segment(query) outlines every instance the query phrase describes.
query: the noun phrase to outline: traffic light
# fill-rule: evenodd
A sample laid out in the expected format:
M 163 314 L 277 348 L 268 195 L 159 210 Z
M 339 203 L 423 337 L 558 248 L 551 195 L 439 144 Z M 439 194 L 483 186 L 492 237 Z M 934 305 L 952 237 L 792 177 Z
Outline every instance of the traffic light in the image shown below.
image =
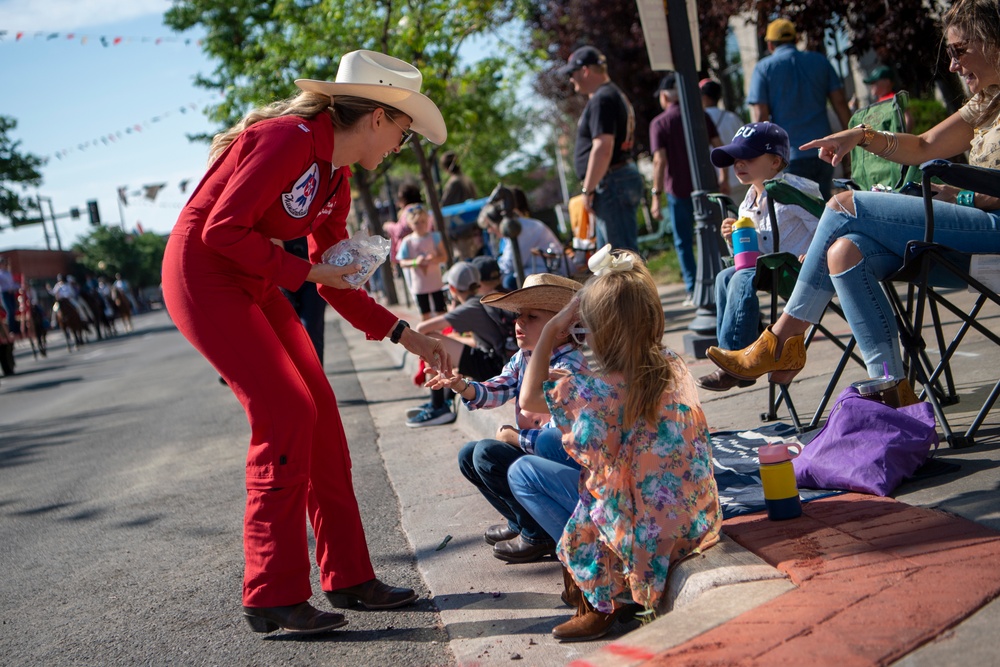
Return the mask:
M 100 226 L 101 222 L 97 200 L 89 200 L 87 204 L 90 220 L 90 224 L 93 226 Z

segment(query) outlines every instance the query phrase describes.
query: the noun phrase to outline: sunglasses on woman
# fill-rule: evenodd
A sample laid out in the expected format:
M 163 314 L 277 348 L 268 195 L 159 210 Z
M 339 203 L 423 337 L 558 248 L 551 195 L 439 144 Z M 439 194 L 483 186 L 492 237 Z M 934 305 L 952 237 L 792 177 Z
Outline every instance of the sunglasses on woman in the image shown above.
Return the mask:
M 406 144 L 409 141 L 413 134 L 412 130 L 407 130 L 403 128 L 391 117 L 386 114 L 390 121 L 394 123 L 401 131 L 401 137 L 398 145 L 400 148 Z
M 953 44 L 947 44 L 945 47 L 946 54 L 951 62 L 959 62 L 962 57 L 968 52 L 968 42 L 958 42 Z

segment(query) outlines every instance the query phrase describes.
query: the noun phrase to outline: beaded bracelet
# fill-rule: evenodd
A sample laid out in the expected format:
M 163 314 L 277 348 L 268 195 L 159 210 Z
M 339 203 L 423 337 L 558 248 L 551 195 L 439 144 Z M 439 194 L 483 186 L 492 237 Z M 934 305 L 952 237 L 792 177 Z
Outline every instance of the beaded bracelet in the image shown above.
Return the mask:
M 975 206 L 974 200 L 975 194 L 973 191 L 967 190 L 961 190 L 956 196 L 956 204 L 964 206 L 973 207 Z

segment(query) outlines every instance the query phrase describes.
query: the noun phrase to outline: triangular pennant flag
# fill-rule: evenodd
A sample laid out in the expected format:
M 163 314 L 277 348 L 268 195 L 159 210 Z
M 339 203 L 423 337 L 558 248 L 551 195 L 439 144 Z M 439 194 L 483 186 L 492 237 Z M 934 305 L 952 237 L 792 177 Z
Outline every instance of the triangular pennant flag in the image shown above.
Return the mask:
M 186 191 L 187 186 L 190 180 L 191 179 L 185 179 L 179 182 L 179 189 L 181 193 L 185 193 Z
M 144 192 L 144 196 L 151 201 L 155 201 L 158 194 L 166 185 L 166 183 L 162 183 L 158 184 L 147 185 L 143 186 Z

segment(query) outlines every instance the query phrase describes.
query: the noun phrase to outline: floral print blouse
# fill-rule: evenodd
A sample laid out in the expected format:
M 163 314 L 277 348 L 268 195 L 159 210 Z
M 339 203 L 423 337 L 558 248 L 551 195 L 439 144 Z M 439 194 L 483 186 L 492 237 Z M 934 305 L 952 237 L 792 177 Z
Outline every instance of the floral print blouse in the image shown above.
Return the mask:
M 632 600 L 648 609 L 656 608 L 664 591 L 670 566 L 683 558 L 716 544 L 723 521 L 713 471 L 708 427 L 692 377 L 683 361 L 670 351 L 664 351 L 673 368 L 674 379 L 662 396 L 659 420 L 651 425 L 641 418 L 628 431 L 622 428 L 627 385 L 620 373 L 599 377 L 588 371 L 545 383 L 544 388 L 554 423 L 564 432 L 563 444 L 569 454 L 583 466 L 579 500 L 557 548 L 557 554 L 595 609 L 610 614 L 613 599 L 630 590 Z

